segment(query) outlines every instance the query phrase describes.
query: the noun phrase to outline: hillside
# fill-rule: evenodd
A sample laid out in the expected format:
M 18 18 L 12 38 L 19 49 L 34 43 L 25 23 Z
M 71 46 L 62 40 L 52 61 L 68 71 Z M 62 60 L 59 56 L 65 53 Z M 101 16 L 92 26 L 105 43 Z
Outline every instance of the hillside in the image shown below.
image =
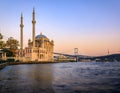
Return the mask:
M 120 54 L 111 54 L 109 55 L 101 56 L 93 57 L 93 59 L 98 59 L 104 61 L 119 61 L 120 63 Z

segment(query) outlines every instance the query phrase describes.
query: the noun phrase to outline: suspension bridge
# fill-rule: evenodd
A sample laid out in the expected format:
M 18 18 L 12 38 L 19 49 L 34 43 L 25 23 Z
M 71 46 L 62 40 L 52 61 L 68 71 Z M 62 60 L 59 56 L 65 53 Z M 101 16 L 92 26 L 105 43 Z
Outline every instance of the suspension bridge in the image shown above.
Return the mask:
M 78 48 L 75 48 L 68 51 L 67 52 L 65 51 L 65 52 L 59 53 L 59 52 L 54 52 L 54 55 L 56 55 L 56 56 L 54 56 L 54 57 L 58 58 L 59 62 L 60 60 L 65 61 L 66 60 L 67 61 L 67 60 L 70 61 L 73 60 L 73 61 L 79 61 L 79 59 L 91 58 L 91 56 L 81 55 L 79 54 L 79 49 Z M 73 51 L 73 53 L 72 54 L 69 54 L 70 53 L 70 51 Z M 69 53 L 68 52 L 69 52 Z M 57 56 L 57 57 L 56 56 Z

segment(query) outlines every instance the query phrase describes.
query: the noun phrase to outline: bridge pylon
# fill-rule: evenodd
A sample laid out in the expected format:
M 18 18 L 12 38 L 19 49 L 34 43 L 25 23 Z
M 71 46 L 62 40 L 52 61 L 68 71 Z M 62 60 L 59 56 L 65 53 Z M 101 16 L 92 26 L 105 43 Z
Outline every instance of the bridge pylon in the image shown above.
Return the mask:
M 78 48 L 74 48 L 74 54 L 76 58 L 76 62 L 78 62 Z

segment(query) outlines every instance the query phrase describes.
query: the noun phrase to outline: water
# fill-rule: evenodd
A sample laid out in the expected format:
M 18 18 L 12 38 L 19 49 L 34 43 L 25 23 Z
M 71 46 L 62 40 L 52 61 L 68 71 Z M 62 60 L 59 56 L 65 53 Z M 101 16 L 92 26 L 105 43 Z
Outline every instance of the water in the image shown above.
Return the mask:
M 116 62 L 115 63 L 111 63 L 107 62 L 108 63 L 96 62 L 87 62 L 85 63 L 74 63 L 68 64 L 70 63 L 64 64 L 58 64 L 54 65 L 54 77 L 53 87 L 56 93 L 114 93 L 120 93 L 120 63 Z
M 64 63 L 44 64 L 40 64 L 14 65 L 8 66 L 1 70 L 0 71 L 0 93 L 120 93 L 120 62 L 104 62 L 106 63 L 100 62 L 79 62 L 75 63 Z

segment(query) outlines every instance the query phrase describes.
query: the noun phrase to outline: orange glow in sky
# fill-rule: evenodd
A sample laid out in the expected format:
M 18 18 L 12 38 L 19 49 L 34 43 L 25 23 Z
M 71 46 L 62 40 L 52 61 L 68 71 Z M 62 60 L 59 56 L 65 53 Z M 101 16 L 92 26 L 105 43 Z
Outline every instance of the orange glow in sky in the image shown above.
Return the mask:
M 22 12 L 24 20 L 24 47 L 28 46 L 27 45 L 28 39 L 31 38 L 32 40 L 32 13 L 33 7 L 35 7 L 36 17 L 36 35 L 41 33 L 39 32 L 41 32 L 45 35 L 50 39 L 53 39 L 55 44 L 54 51 L 57 52 L 72 54 L 74 53 L 74 48 L 78 48 L 79 50 L 79 54 L 86 55 L 96 56 L 99 55 L 106 55 L 108 51 L 109 50 L 111 54 L 116 53 L 120 53 L 120 4 L 120 0 L 1 0 L 0 3 L 0 32 L 4 35 L 4 39 L 6 39 L 11 36 L 17 39 L 18 40 L 20 40 L 20 20 L 21 12 Z

